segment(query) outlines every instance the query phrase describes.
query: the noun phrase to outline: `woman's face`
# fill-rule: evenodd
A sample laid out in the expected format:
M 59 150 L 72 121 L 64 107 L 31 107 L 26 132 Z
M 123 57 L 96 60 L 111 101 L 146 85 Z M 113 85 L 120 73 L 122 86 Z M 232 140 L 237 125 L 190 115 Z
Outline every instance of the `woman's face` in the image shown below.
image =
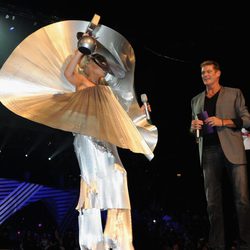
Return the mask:
M 99 77 L 103 77 L 105 76 L 105 72 L 92 60 L 90 60 L 85 67 L 85 71 L 87 75 L 93 75 L 91 76 L 96 75 L 99 79 Z

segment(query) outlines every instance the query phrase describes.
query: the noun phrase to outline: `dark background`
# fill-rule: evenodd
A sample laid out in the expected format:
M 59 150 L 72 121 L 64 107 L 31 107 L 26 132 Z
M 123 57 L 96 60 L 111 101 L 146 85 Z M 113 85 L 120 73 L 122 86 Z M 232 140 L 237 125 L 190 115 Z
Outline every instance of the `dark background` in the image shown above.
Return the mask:
M 143 156 L 119 149 L 121 158 L 128 173 L 128 182 L 131 198 L 132 208 L 142 209 L 147 207 L 166 212 L 188 210 L 205 212 L 205 205 L 201 172 L 198 160 L 198 150 L 193 137 L 189 133 L 190 117 L 191 119 L 190 101 L 192 97 L 204 89 L 200 76 L 199 64 L 206 59 L 214 59 L 220 63 L 222 70 L 221 84 L 241 88 L 245 95 L 247 104 L 250 102 L 249 85 L 249 16 L 246 12 L 247 8 L 241 3 L 235 3 L 218 4 L 218 0 L 201 3 L 156 1 L 74 1 L 28 1 L 0 0 L 1 21 L 15 26 L 15 30 L 5 35 L 0 35 L 0 61 L 2 65 L 11 52 L 25 37 L 44 25 L 62 20 L 91 20 L 95 13 L 101 16 L 100 23 L 117 31 L 129 40 L 134 49 L 136 58 L 135 79 L 135 89 L 139 98 L 141 93 L 146 93 L 152 108 L 151 114 L 153 122 L 158 128 L 159 136 L 154 159 L 150 162 Z M 17 116 L 1 105 L 0 114 L 0 141 L 1 145 L 0 164 L 1 177 L 18 179 L 60 187 L 79 187 L 79 171 L 73 150 L 71 133 L 64 132 L 31 122 Z M 55 152 L 58 154 L 49 162 L 48 157 Z M 24 156 L 31 149 L 29 157 Z M 10 15 L 9 19 L 4 18 L 6 14 Z M 10 19 L 15 14 L 15 20 Z M 0 27 L 0 33 L 5 30 Z

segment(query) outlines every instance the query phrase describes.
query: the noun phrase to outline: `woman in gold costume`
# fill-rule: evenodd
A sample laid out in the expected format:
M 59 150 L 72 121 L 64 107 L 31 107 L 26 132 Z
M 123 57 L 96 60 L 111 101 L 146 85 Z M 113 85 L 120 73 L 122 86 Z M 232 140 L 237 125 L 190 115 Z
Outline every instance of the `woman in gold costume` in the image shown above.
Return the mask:
M 74 136 L 74 146 L 81 173 L 81 182 L 79 200 L 76 208 L 79 212 L 79 242 L 81 250 L 104 250 L 108 249 L 127 250 L 134 250 L 133 244 L 131 220 L 131 211 L 127 181 L 127 174 L 117 152 L 117 147 L 128 149 L 136 153 L 143 153 L 150 161 L 153 157 L 153 151 L 156 145 L 158 136 L 156 127 L 148 123 L 137 102 L 133 87 L 133 79 L 135 60 L 133 50 L 129 43 L 117 32 L 103 25 L 97 26 L 92 34 L 98 44 L 93 54 L 85 55 L 76 48 L 75 34 L 80 30 L 86 30 L 90 23 L 83 21 L 63 21 L 43 27 L 26 38 L 13 52 L 3 66 L 0 72 L 0 100 L 8 108 L 15 113 L 30 120 L 55 128 L 72 132 Z M 107 211 L 107 218 L 102 229 L 101 213 L 102 209 Z

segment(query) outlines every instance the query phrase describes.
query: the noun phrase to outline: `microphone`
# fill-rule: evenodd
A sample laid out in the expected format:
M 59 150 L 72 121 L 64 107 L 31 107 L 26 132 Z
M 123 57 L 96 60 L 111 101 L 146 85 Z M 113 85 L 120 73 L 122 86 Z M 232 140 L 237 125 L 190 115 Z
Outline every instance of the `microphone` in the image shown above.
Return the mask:
M 198 128 L 196 131 L 196 138 L 197 144 L 199 142 L 200 134 L 200 132 Z
M 196 142 L 199 143 L 200 134 L 200 130 L 198 129 L 196 129 L 195 134 L 196 138 Z M 196 115 L 195 119 L 198 120 L 198 116 Z
M 148 100 L 147 95 L 145 94 L 141 94 L 141 100 L 144 106 L 145 110 L 146 118 L 147 120 L 151 120 L 150 117 L 149 111 L 148 108 L 148 102 L 147 104 Z

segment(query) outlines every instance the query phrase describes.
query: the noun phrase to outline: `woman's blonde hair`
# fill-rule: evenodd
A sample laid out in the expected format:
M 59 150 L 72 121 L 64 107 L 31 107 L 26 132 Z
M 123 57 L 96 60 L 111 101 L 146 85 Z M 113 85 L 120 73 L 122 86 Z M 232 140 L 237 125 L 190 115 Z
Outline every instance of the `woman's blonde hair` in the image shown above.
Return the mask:
M 91 60 L 97 64 L 100 68 L 102 68 L 106 75 L 107 73 L 107 71 L 105 69 L 106 66 L 105 61 L 107 60 L 102 60 L 102 58 L 106 59 L 100 55 L 96 56 L 98 54 L 96 54 L 92 56 L 86 55 L 83 56 L 78 65 L 78 67 L 77 69 L 80 74 L 84 74 L 87 78 L 87 75 L 85 71 L 86 66 L 90 61 Z M 105 77 L 100 77 L 98 81 L 98 84 L 103 85 L 108 85 L 107 80 L 106 82 Z
M 77 69 L 80 74 L 85 74 L 83 75 L 87 76 L 84 69 L 85 69 L 85 67 L 89 62 L 90 60 L 88 56 L 86 55 L 84 55 L 80 61 L 78 65 Z

